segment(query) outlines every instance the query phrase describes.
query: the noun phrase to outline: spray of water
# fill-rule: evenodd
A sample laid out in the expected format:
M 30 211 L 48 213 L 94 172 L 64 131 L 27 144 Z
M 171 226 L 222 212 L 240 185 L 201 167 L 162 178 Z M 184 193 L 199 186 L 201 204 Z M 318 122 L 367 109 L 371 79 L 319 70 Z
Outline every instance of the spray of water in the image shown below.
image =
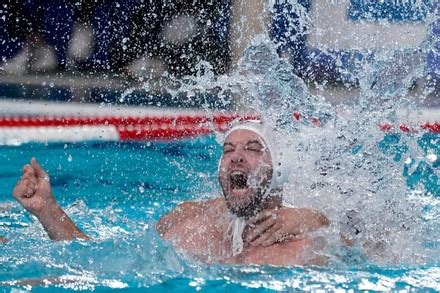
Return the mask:
M 390 151 L 383 151 L 387 139 L 377 125 L 383 122 L 399 123 L 397 115 L 398 110 L 415 111 L 417 106 L 409 90 L 423 74 L 426 66 L 423 57 L 432 45 L 432 40 L 426 40 L 421 48 L 381 50 L 371 52 L 353 61 L 350 80 L 356 80 L 361 88 L 356 104 L 333 106 L 323 97 L 311 95 L 305 83 L 295 75 L 291 64 L 279 56 L 276 45 L 270 40 L 267 32 L 253 38 L 243 55 L 236 70 L 228 76 L 214 77 L 206 63 L 199 63 L 199 73 L 195 78 L 190 76 L 180 89 L 194 96 L 199 92 L 210 90 L 218 93 L 220 104 L 223 97 L 236 97 L 236 110 L 261 114 L 266 123 L 277 130 L 278 145 L 291 169 L 290 184 L 285 190 L 286 204 L 317 209 L 324 212 L 331 220 L 332 226 L 321 234 L 328 240 L 328 252 L 332 260 L 340 261 L 348 242 L 353 250 L 359 249 L 367 259 L 380 263 L 424 263 L 430 261 L 438 262 L 435 245 L 430 247 L 427 243 L 440 237 L 433 227 L 439 214 L 434 193 L 421 192 L 418 199 L 414 197 L 414 190 L 408 188 L 403 171 L 410 169 L 407 162 L 412 162 L 413 169 L 426 160 L 424 150 L 416 143 L 422 134 L 397 135 L 397 146 L 401 153 L 398 158 L 390 156 Z M 303 28 L 298 34 L 307 34 L 309 19 L 306 11 L 295 1 L 289 1 L 300 19 Z M 426 206 L 430 206 L 430 220 L 426 221 Z M 298 122 L 294 117 L 293 112 L 299 113 L 301 118 Z M 320 121 L 317 127 L 312 121 Z

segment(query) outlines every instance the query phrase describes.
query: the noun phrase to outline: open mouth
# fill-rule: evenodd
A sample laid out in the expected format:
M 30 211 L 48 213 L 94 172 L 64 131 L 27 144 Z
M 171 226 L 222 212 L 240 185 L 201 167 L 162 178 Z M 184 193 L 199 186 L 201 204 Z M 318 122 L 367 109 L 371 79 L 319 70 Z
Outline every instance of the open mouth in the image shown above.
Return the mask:
M 230 175 L 230 186 L 232 191 L 244 191 L 248 189 L 248 174 L 244 172 L 240 171 L 232 171 Z

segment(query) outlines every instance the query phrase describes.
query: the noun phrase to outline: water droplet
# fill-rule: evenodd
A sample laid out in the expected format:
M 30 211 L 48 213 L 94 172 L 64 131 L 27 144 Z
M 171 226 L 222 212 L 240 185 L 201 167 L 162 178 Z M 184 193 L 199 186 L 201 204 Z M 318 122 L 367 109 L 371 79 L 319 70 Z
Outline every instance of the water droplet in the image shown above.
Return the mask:
M 69 154 L 67 158 L 67 160 L 68 162 L 72 162 L 73 158 L 71 154 Z
M 427 160 L 432 163 L 436 161 L 437 159 L 437 155 L 436 155 L 432 153 L 430 155 L 429 153 L 426 157 Z

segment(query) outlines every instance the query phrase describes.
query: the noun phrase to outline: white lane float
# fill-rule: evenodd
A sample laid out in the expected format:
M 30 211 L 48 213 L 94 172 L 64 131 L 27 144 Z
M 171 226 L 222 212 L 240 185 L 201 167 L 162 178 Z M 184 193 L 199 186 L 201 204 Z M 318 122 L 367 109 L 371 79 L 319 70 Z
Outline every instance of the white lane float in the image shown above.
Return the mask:
M 218 111 L 210 112 L 199 110 L 183 109 L 135 107 L 107 105 L 59 103 L 0 101 L 0 144 L 7 145 L 17 145 L 28 142 L 48 142 L 115 141 L 138 140 L 168 140 L 190 138 L 208 134 L 217 131 L 226 131 L 229 123 L 235 119 L 256 119 L 255 115 L 242 114 L 242 115 Z M 440 133 L 440 118 L 436 110 L 426 110 L 423 122 L 417 121 L 410 124 L 401 124 L 396 126 L 385 122 L 378 126 L 384 131 L 393 131 L 397 129 L 406 132 L 419 130 Z M 291 114 L 293 121 L 302 119 L 300 114 L 295 112 Z M 319 125 L 319 119 L 311 118 L 311 125 Z

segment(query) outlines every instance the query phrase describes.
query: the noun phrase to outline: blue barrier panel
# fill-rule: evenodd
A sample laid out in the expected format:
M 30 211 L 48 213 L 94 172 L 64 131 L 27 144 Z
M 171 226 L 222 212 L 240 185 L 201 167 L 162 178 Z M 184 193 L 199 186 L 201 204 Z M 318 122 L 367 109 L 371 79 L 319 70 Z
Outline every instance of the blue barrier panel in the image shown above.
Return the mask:
M 298 0 L 296 5 L 289 4 L 296 1 L 277 0 L 275 4 L 271 27 L 271 34 L 273 39 L 279 46 L 279 50 L 289 55 L 295 68 L 296 74 L 311 80 L 341 83 L 356 82 L 354 75 L 350 74 L 356 61 L 363 59 L 374 58 L 374 53 L 380 51 L 390 51 L 404 48 L 416 51 L 422 49 L 427 65 L 427 78 L 433 80 L 434 84 L 440 85 L 440 25 L 439 4 L 432 0 L 385 0 L 381 1 L 365 0 Z M 307 12 L 308 18 L 301 15 L 301 9 Z
M 390 0 L 386 1 L 368 0 L 351 0 L 349 5 L 348 14 L 348 18 L 353 21 L 368 20 L 374 19 L 375 20 L 386 20 L 392 22 L 424 21 L 428 13 L 428 7 L 430 7 L 430 0 L 410 0 L 402 1 Z

